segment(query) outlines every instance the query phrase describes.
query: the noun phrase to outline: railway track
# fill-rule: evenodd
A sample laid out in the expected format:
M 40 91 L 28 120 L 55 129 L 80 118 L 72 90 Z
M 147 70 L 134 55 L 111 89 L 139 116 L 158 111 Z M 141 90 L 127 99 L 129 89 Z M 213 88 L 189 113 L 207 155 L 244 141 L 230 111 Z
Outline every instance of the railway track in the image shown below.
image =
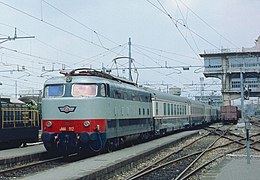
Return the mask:
M 209 127 L 204 129 L 209 133 L 193 141 L 187 145 L 172 153 L 158 160 L 152 164 L 125 178 L 130 180 L 139 179 L 152 179 L 156 178 L 165 179 L 186 179 L 190 177 L 196 177 L 196 173 L 197 174 L 205 170 L 208 166 L 229 154 L 245 149 L 246 146 L 241 141 L 245 140 L 245 137 L 231 132 L 230 130 L 231 126 L 222 126 L 217 128 Z M 254 146 L 255 144 L 259 144 L 259 140 L 251 139 L 254 137 L 259 137 L 259 133 L 250 136 L 251 148 L 260 153 L 260 149 Z M 202 147 L 199 150 L 191 146 L 198 143 L 200 141 L 210 141 L 209 145 Z M 180 154 L 184 151 L 187 151 L 187 154 Z M 207 140 L 208 137 L 211 140 Z M 186 150 L 188 149 L 191 151 Z M 214 139 L 211 138 L 214 137 Z
M 193 141 L 189 143 L 183 147 L 163 157 L 155 162 L 149 166 L 128 177 L 126 178 L 129 179 L 136 179 L 142 177 L 147 174 L 155 171 L 160 168 L 162 168 L 171 163 L 180 161 L 185 158 L 191 157 L 196 155 L 196 153 L 193 154 L 188 156 L 185 156 L 181 158 L 174 159 L 175 155 L 181 152 L 186 148 L 190 147 L 191 146 L 195 143 L 199 141 L 208 136 L 208 134 L 207 134 L 203 136 L 198 138 Z M 174 160 L 169 161 L 168 159 L 170 158 Z M 167 161 L 166 163 L 162 163 L 165 161 Z
M 15 165 L 14 167 L 3 169 L 5 170 L 0 170 L 0 179 L 12 179 L 21 177 L 25 177 L 27 175 L 39 172 L 44 170 L 53 168 L 70 163 L 81 160 L 82 159 L 87 157 L 84 157 L 80 156 L 77 154 L 71 154 L 71 155 L 64 157 L 65 156 L 51 157 L 46 157 L 45 159 L 41 160 L 37 160 L 33 162 L 28 163 L 19 165 Z
M 5 169 L 0 171 L 0 179 L 9 179 L 14 178 L 21 177 L 32 172 L 32 169 L 35 169 L 39 167 L 39 166 L 43 166 L 47 164 L 47 163 L 51 163 L 62 159 L 62 157 L 54 157 L 56 158 L 52 158 L 29 163 L 27 164 L 19 165 L 11 168 Z
M 170 152 L 166 153 L 162 156 L 160 155 L 154 162 L 147 165 L 146 163 L 142 162 L 142 164 L 145 164 L 145 168 L 140 168 L 136 171 L 130 172 L 122 177 L 117 175 L 116 179 L 182 179 L 186 179 L 190 177 L 194 178 L 203 172 L 207 171 L 210 166 L 213 166 L 214 162 L 218 162 L 223 159 L 227 155 L 245 149 L 245 137 L 230 129 L 231 126 L 223 126 L 219 125 L 216 127 L 208 127 L 200 130 L 200 134 L 195 137 L 187 139 L 172 147 L 167 147 Z M 48 169 L 55 168 L 62 165 L 79 160 L 71 158 L 56 157 L 41 161 L 15 167 L 0 171 L 0 179 L 12 179 L 18 177 L 26 177 L 26 175 L 41 171 Z M 250 137 L 250 148 L 255 151 L 260 152 L 259 130 L 255 130 L 256 133 L 252 133 Z
M 195 159 L 199 157 L 202 152 L 203 152 L 202 149 L 208 149 L 208 142 L 210 141 L 211 145 L 215 140 L 211 138 L 211 132 L 208 133 L 194 140 L 186 145 L 182 147 L 178 150 L 160 159 L 156 162 L 152 164 L 144 169 L 139 171 L 133 175 L 127 178 L 128 179 L 149 179 L 156 176 L 157 175 L 161 177 L 159 178 L 173 178 L 177 177 L 180 171 L 184 170 L 186 164 L 186 166 L 187 166 L 192 163 Z M 193 148 L 197 146 L 198 146 L 198 142 L 199 144 L 199 148 Z M 199 141 L 204 142 L 203 144 L 199 143 Z M 204 139 L 209 138 L 210 138 L 210 140 L 206 140 Z M 190 149 L 194 149 L 191 153 Z

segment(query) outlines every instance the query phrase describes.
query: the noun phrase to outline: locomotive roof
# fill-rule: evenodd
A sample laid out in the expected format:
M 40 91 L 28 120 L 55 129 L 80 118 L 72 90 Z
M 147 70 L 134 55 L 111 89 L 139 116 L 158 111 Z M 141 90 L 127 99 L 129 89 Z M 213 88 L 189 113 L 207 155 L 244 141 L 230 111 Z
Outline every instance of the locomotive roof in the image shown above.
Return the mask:
M 118 77 L 104 72 L 95 70 L 90 68 L 79 68 L 68 72 L 59 72 L 62 74 L 66 76 L 94 76 L 103 78 L 116 81 L 121 82 L 127 83 L 128 84 L 136 85 L 137 84 L 124 78 Z
M 46 81 L 45 84 L 57 84 L 69 82 L 73 81 L 75 83 L 107 83 L 111 84 L 112 83 L 117 86 L 118 84 L 118 87 L 123 86 L 125 87 L 121 87 L 121 88 L 129 87 L 126 89 L 133 89 L 145 92 L 147 92 L 145 89 L 141 88 L 138 87 L 137 84 L 131 81 L 129 81 L 126 79 L 114 76 L 113 75 L 102 72 L 87 68 L 81 68 L 66 72 L 60 72 L 65 76 L 60 76 L 51 78 Z
M 135 90 L 141 92 L 141 91 L 145 93 L 145 92 L 148 93 L 148 92 L 146 89 L 138 87 L 138 86 L 131 84 L 125 83 L 121 81 L 117 81 L 96 76 L 87 76 L 87 79 L 86 76 L 76 76 L 74 79 L 73 76 L 71 82 L 76 83 L 87 83 L 91 84 L 100 83 L 106 83 L 112 85 L 112 83 L 114 87 L 123 89 L 128 90 L 130 89 Z M 50 79 L 49 79 L 45 82 L 45 86 L 47 84 L 62 84 L 67 83 L 66 78 L 68 76 L 60 76 L 58 77 L 54 77 Z

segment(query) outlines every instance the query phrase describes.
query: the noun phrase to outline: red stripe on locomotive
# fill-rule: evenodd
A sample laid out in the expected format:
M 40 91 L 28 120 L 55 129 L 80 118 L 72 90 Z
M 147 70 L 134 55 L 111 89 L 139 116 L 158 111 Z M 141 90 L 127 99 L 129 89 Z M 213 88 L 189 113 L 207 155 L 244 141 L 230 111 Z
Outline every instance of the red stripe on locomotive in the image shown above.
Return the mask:
M 105 132 L 106 126 L 106 120 L 104 119 L 89 119 L 81 120 L 83 119 L 77 120 L 73 119 L 75 120 L 43 120 L 43 131 L 46 132 L 52 132 L 56 133 L 65 132 L 73 132 L 77 133 L 86 132 L 97 132 L 97 131 L 101 132 Z M 86 127 L 84 124 L 85 123 L 88 121 L 89 122 L 89 126 Z M 47 127 L 48 122 L 51 122 L 51 126 Z

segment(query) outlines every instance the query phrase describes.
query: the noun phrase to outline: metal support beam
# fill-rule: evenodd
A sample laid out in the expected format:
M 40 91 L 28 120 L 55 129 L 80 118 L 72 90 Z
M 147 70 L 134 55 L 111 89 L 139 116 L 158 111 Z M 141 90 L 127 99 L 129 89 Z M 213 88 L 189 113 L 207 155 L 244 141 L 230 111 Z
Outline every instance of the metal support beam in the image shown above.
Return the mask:
M 242 68 L 240 71 L 240 75 L 241 91 L 241 115 L 242 123 L 245 123 L 246 137 L 246 151 L 247 157 L 246 155 L 247 163 L 248 164 L 250 164 L 250 140 L 249 135 L 250 123 L 248 118 L 245 119 L 244 101 L 244 84 L 243 80 L 244 81 L 243 77 Z
M 132 69 L 131 66 L 132 62 L 131 53 L 131 38 L 129 38 L 129 43 L 128 41 L 129 49 L 129 80 L 132 81 L 133 81 L 132 76 L 132 72 L 131 74 Z

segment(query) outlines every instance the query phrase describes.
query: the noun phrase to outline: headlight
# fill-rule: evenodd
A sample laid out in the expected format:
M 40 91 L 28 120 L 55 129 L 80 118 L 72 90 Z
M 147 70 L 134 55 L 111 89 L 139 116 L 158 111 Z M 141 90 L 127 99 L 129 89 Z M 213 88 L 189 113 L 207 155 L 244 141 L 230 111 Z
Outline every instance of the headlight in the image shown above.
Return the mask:
M 84 124 L 85 127 L 87 127 L 91 124 L 90 123 L 89 121 L 85 121 Z
M 47 127 L 51 127 L 52 126 L 52 122 L 51 121 L 47 121 L 46 124 Z

